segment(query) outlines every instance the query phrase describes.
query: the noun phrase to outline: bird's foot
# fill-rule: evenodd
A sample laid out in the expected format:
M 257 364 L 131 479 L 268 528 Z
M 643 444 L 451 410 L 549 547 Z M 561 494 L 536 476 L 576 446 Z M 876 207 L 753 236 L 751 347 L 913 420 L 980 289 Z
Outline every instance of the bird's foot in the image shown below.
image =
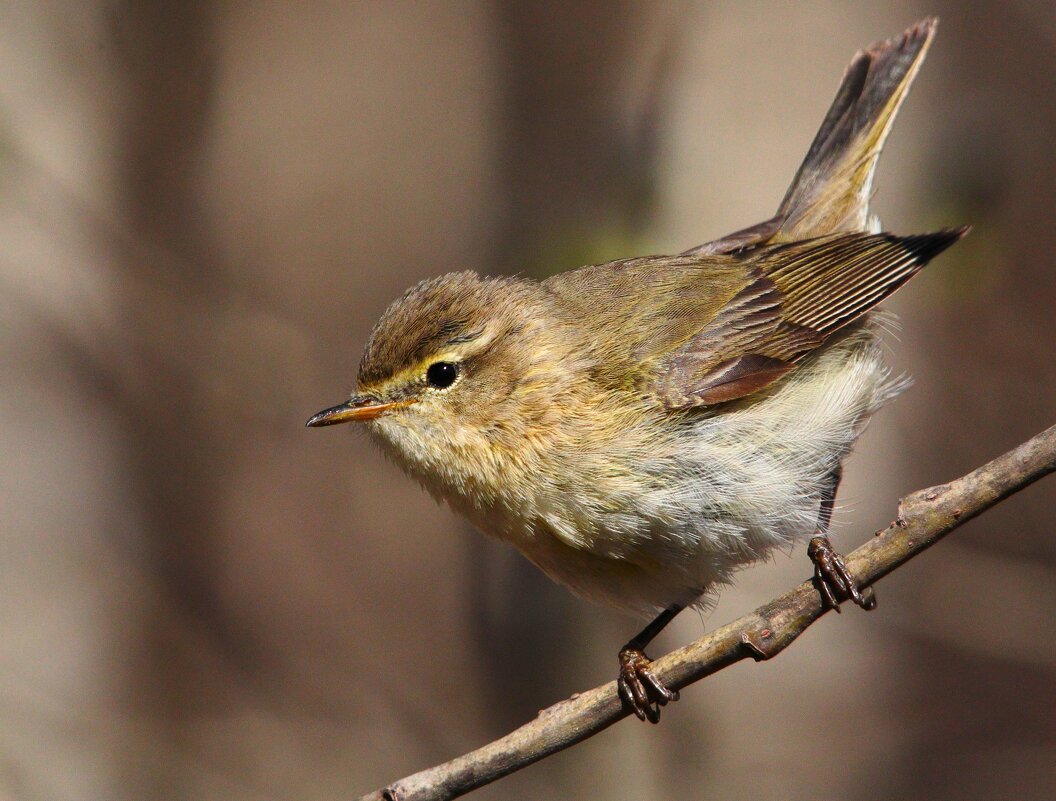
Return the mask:
M 826 604 L 838 612 L 840 612 L 839 600 L 849 599 L 866 611 L 876 608 L 876 595 L 870 587 L 861 592 L 848 569 L 843 558 L 833 547 L 827 536 L 820 535 L 812 538 L 808 546 L 808 554 L 815 567 L 814 580 Z
M 629 704 L 637 717 L 655 724 L 659 721 L 660 707 L 679 699 L 679 692 L 668 689 L 655 674 L 651 666 L 651 662 L 642 649 L 628 645 L 619 652 L 620 670 L 618 680 L 619 695 Z

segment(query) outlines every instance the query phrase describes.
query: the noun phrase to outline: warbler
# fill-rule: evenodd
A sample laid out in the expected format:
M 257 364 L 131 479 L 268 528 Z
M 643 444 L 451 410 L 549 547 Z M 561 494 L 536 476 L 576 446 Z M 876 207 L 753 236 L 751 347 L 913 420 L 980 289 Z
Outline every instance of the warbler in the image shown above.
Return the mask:
M 968 231 L 966 227 L 904 237 L 883 232 L 869 208 L 875 165 L 893 121 L 935 34 L 936 19 L 925 19 L 895 38 L 874 44 L 854 56 L 826 117 L 774 218 L 676 255 L 629 258 L 570 271 L 541 281 L 456 272 L 421 282 L 388 307 L 368 338 L 351 400 L 312 416 L 309 427 L 359 420 L 397 464 L 484 532 L 514 546 L 546 574 L 586 598 L 638 613 L 660 614 L 619 651 L 618 691 L 639 718 L 657 722 L 661 706 L 677 697 L 653 673 L 644 647 L 682 608 L 706 603 L 739 569 L 808 537 L 819 589 L 830 604 L 848 597 L 869 609 L 872 594 L 860 592 L 826 536 L 843 460 L 873 413 L 907 385 L 892 375 L 882 358 L 875 307 Z

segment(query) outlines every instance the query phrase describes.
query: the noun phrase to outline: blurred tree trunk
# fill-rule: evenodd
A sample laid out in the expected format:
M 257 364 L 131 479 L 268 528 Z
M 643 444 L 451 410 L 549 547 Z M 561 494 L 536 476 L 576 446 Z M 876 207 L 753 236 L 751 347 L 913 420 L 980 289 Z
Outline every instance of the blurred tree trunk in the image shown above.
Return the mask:
M 133 254 L 120 268 L 126 309 L 119 325 L 130 352 L 134 378 L 122 398 L 134 495 L 143 523 L 144 568 L 155 602 L 144 604 L 140 624 L 140 653 L 129 658 L 128 692 L 131 715 L 150 721 L 151 735 L 180 753 L 195 754 L 196 748 L 185 729 L 188 719 L 218 703 L 225 691 L 205 665 L 232 663 L 239 640 L 218 595 L 217 574 L 225 555 L 218 551 L 217 505 L 225 490 L 225 455 L 237 422 L 208 402 L 205 381 L 215 356 L 201 349 L 217 345 L 202 335 L 229 294 L 213 251 L 200 197 L 201 148 L 215 88 L 214 13 L 212 3 L 181 2 L 121 3 L 108 9 L 115 59 L 124 76 L 128 91 L 120 169 L 126 218 L 135 235 L 163 257 L 149 264 Z M 128 797 L 189 798 L 196 795 L 185 761 L 158 758 L 137 748 L 128 756 L 121 784 Z

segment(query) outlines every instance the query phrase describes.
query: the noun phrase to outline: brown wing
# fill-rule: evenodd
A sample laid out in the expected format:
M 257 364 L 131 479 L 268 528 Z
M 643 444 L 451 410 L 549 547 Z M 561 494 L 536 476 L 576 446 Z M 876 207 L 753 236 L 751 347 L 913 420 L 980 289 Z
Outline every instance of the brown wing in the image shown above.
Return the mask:
M 797 361 L 824 342 L 831 334 L 853 321 L 894 292 L 931 259 L 966 234 L 967 228 L 901 238 L 888 234 L 843 234 L 752 251 L 744 258 L 751 282 L 730 299 L 698 333 L 665 356 L 655 373 L 653 388 L 668 408 L 682 408 L 719 403 L 742 397 L 764 388 L 793 369 Z

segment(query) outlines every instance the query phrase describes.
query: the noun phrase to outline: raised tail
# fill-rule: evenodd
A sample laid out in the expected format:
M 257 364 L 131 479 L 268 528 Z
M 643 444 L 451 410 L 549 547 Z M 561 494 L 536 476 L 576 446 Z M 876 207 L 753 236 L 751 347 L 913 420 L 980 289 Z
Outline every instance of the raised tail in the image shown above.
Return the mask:
M 897 113 L 923 61 L 936 30 L 937 19 L 929 18 L 917 23 L 898 37 L 874 44 L 857 54 L 848 68 L 835 98 L 778 211 L 781 225 L 771 242 L 793 241 L 843 231 L 879 230 L 879 225 L 870 219 L 869 204 L 876 164 Z
M 801 240 L 840 232 L 880 230 L 878 223 L 870 217 L 869 204 L 876 164 L 895 117 L 935 35 L 938 19 L 928 18 L 915 24 L 898 37 L 876 43 L 857 53 L 848 68 L 834 100 L 775 217 L 751 227 L 690 250 L 687 254 L 725 253 L 765 243 L 771 244 Z

